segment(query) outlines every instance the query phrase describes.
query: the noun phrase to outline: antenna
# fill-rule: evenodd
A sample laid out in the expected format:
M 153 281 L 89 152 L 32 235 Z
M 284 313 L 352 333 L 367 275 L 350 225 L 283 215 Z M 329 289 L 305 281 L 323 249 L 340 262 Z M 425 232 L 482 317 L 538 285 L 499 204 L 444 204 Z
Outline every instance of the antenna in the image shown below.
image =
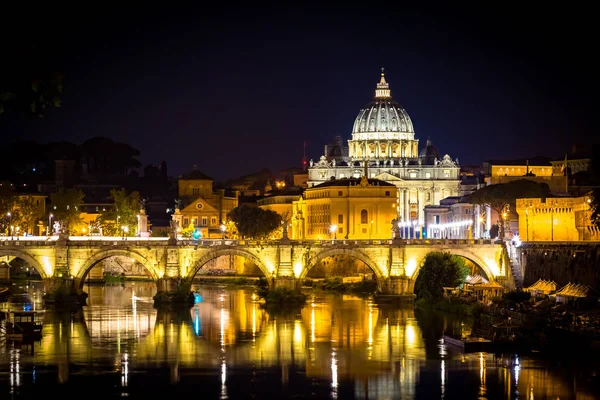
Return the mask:
M 302 167 L 303 171 L 306 171 L 307 167 L 306 147 L 306 140 L 304 140 L 303 147 L 303 152 Z

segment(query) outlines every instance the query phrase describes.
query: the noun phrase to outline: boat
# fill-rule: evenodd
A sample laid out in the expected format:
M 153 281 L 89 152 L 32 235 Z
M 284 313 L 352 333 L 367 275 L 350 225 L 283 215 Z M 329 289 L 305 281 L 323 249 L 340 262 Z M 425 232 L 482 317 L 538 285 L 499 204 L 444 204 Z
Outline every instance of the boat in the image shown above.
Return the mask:
M 490 340 L 484 338 L 471 336 L 467 337 L 461 337 L 444 334 L 443 339 L 443 343 L 449 345 L 459 348 L 465 352 L 487 352 L 492 351 L 493 342 Z
M 6 329 L 6 338 L 12 340 L 26 341 L 27 340 L 41 340 L 43 324 L 39 322 L 37 317 L 39 313 L 36 311 L 19 311 L 10 310 L 7 312 Z
M 32 311 L 34 308 L 34 302 L 29 294 L 25 293 L 17 293 L 10 295 L 7 302 L 9 310 L 24 311 Z

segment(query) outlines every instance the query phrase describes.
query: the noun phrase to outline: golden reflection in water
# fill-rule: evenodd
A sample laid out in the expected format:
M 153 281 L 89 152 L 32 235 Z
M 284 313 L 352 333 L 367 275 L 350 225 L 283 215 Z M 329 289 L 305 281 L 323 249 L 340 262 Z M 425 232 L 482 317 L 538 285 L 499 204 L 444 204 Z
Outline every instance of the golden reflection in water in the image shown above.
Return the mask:
M 483 353 L 479 353 L 479 367 L 480 383 L 479 396 L 481 397 L 485 397 L 486 395 L 486 362 Z
M 127 388 L 130 369 L 156 366 L 158 362 L 169 362 L 174 377 L 178 376 L 179 367 L 208 368 L 221 376 L 221 397 L 227 397 L 227 372 L 236 367 L 252 366 L 258 368 L 282 367 L 282 379 L 285 383 L 288 366 L 293 365 L 306 373 L 307 377 L 330 381 L 332 397 L 337 396 L 341 378 L 354 380 L 357 397 L 382 398 L 394 397 L 411 398 L 416 397 L 416 384 L 426 359 L 423 335 L 412 309 L 380 309 L 359 298 L 348 296 L 331 296 L 308 304 L 298 316 L 272 317 L 255 302 L 250 290 L 233 290 L 224 292 L 217 288 L 200 288 L 203 301 L 184 313 L 158 313 L 152 306 L 152 292 L 137 286 L 133 287 L 94 288 L 91 297 L 91 306 L 72 316 L 46 311 L 43 340 L 36 347 L 34 356 L 29 356 L 16 350 L 7 351 L 0 367 L 10 372 L 10 385 L 16 388 L 23 380 L 20 371 L 26 357 L 33 357 L 36 363 L 58 365 L 60 382 L 68 379 L 70 365 L 107 361 L 120 371 L 122 386 Z M 479 353 L 456 356 L 439 347 L 441 396 L 447 396 L 448 382 L 456 368 L 479 372 L 479 397 L 487 397 L 487 373 L 492 373 L 504 382 L 506 398 L 514 398 L 513 393 L 522 393 L 526 399 L 545 398 L 572 398 L 585 399 L 594 397 L 569 386 L 561 371 L 541 368 L 527 359 L 500 359 L 491 355 Z

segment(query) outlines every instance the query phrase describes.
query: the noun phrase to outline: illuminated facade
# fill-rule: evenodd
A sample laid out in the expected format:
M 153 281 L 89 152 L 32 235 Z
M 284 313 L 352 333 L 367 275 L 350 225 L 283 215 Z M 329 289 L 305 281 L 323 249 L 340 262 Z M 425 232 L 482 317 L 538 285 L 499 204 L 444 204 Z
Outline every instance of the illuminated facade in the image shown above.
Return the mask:
M 592 199 L 588 196 L 578 197 L 548 198 L 544 200 L 539 198 L 517 199 L 516 204 L 516 210 L 519 216 L 519 233 L 521 241 L 600 241 L 600 230 L 591 221 L 591 212 L 590 204 Z
M 182 204 L 182 209 L 177 208 L 172 216 L 173 221 L 175 221 L 180 229 L 185 229 L 192 225 L 201 232 L 202 238 L 219 238 L 223 235 L 220 226 L 226 221 L 227 213 L 238 206 L 238 192 L 231 194 L 226 194 L 225 189 L 221 189 L 213 190 L 213 179 L 209 177 L 197 170 L 193 170 L 191 173 L 179 179 L 178 184 L 178 194 Z
M 426 238 L 445 239 L 466 239 L 481 238 L 484 233 L 481 228 L 481 224 L 478 223 L 478 218 L 475 212 L 478 207 L 466 202 L 462 202 L 460 197 L 450 197 L 443 200 L 439 206 L 425 206 L 425 231 Z
M 388 239 L 392 238 L 392 221 L 396 218 L 397 192 L 394 185 L 377 179 L 366 179 L 363 175 L 363 179 L 344 179 L 328 181 L 306 189 L 302 198 L 297 201 L 293 202 L 292 224 L 292 238 L 300 240 L 307 239 Z
M 426 146 L 419 152 L 419 142 L 416 138 L 412 121 L 404 108 L 392 100 L 390 89 L 382 72 L 381 79 L 376 88 L 374 100 L 361 110 L 356 118 L 347 148 L 342 146 L 326 146 L 326 155 L 321 156 L 318 162 L 310 161 L 308 186 L 312 187 L 331 179 L 359 178 L 364 176 L 385 181 L 398 187 L 397 220 L 410 223 L 415 220 L 422 226 L 424 222 L 424 214 L 423 210 L 426 205 L 436 205 L 445 197 L 458 195 L 460 191 L 459 169 L 458 160 L 453 160 L 446 154 L 442 158 L 429 139 Z

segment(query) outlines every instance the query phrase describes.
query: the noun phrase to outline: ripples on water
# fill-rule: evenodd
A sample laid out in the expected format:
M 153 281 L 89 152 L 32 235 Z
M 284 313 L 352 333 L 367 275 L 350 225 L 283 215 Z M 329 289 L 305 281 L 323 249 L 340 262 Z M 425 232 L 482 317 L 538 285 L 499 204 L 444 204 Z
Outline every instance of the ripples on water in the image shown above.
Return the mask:
M 77 314 L 45 312 L 43 337 L 40 342 L 19 346 L 0 339 L 0 398 L 28 398 L 56 393 L 62 398 L 111 398 L 116 397 L 149 398 L 185 395 L 213 399 L 239 398 L 272 399 L 280 398 L 405 399 L 592 399 L 596 383 L 593 371 L 543 362 L 516 355 L 463 354 L 440 343 L 441 332 L 470 329 L 470 321 L 439 315 L 417 313 L 412 309 L 379 309 L 366 299 L 343 295 L 326 295 L 312 298 L 304 309 L 292 315 L 270 315 L 253 300 L 253 289 L 228 289 L 204 286 L 197 288 L 203 300 L 188 311 L 177 313 L 158 312 L 153 307 L 154 284 L 148 283 L 131 283 L 123 286 L 87 287 L 89 305 Z M 29 289 L 40 308 L 41 291 L 38 286 Z

